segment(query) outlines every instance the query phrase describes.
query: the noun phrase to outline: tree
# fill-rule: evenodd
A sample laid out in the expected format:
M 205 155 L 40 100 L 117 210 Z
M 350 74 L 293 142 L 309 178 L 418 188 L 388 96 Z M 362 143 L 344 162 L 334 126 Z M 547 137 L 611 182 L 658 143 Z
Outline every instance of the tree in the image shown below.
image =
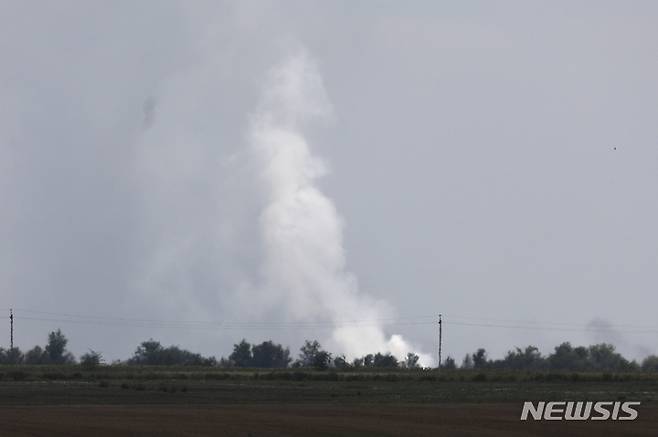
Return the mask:
M 589 353 L 587 348 L 581 347 L 573 348 L 569 342 L 565 342 L 555 347 L 553 354 L 549 355 L 548 362 L 550 368 L 556 370 L 563 370 L 580 371 L 587 370 L 589 363 L 588 364 Z
M 461 368 L 464 369 L 472 369 L 473 367 L 473 361 L 470 354 L 466 354 L 462 362 Z
M 324 370 L 328 369 L 332 360 L 332 354 L 324 350 L 320 350 L 316 355 L 313 362 L 312 366 L 316 369 L 320 370 Z
M 395 368 L 399 366 L 398 359 L 389 353 L 383 354 L 379 353 L 375 353 L 374 359 L 373 366 L 380 368 Z
M 157 341 L 150 339 L 148 341 L 144 341 L 138 346 L 133 356 L 129 361 L 130 364 L 151 365 L 161 364 L 160 355 L 163 349 L 162 345 Z
M 24 358 L 23 354 L 18 347 L 14 347 L 7 350 L 0 348 L 0 364 L 20 364 L 23 362 Z
M 406 357 L 405 362 L 404 364 L 406 368 L 413 369 L 418 368 L 420 367 L 418 363 L 419 359 L 418 355 L 414 353 L 408 353 Z
M 645 358 L 642 362 L 641 368 L 644 371 L 658 372 L 658 356 L 654 355 L 650 355 Z
M 302 367 L 312 367 L 314 363 L 317 356 L 321 350 L 321 344 L 316 340 L 312 341 L 306 340 L 304 344 L 300 349 L 300 353 L 298 359 Z
M 217 364 L 219 368 L 231 368 L 235 366 L 234 362 L 229 359 L 223 357 L 222 356 Z
M 339 356 L 335 357 L 333 363 L 335 368 L 340 369 L 347 369 L 351 367 L 349 363 L 347 361 L 344 355 Z
M 442 363 L 442 368 L 448 370 L 453 370 L 457 368 L 454 358 L 448 356 L 445 360 L 443 364 Z
M 48 343 L 45 348 L 44 352 L 46 361 L 52 364 L 67 364 L 72 363 L 76 360 L 71 353 L 66 350 L 66 347 L 68 340 L 59 328 L 58 330 L 50 333 L 48 337 Z
M 83 368 L 88 369 L 94 369 L 98 367 L 103 362 L 103 358 L 101 353 L 90 349 L 88 353 L 83 354 L 80 358 L 80 363 Z
M 544 359 L 536 346 L 527 346 L 524 350 L 516 347 L 514 351 L 509 351 L 503 360 L 498 360 L 493 363 L 494 367 L 517 370 L 528 370 L 539 369 L 545 366 L 546 362 L 545 357 Z
M 611 371 L 622 371 L 630 369 L 631 365 L 622 355 L 616 352 L 614 345 L 610 344 L 602 343 L 589 346 L 588 352 L 591 367 L 596 370 Z
M 329 352 L 322 350 L 320 343 L 316 340 L 312 341 L 306 340 L 304 344 L 300 349 L 299 357 L 296 363 L 298 367 L 313 367 L 317 369 L 323 370 L 328 368 L 331 362 L 332 355 Z
M 212 366 L 216 365 L 216 359 L 213 357 L 205 357 L 200 354 L 191 352 L 187 350 L 179 348 L 178 346 L 169 346 L 162 350 L 161 355 L 160 364 L 169 365 L 203 366 Z
M 39 364 L 43 364 L 45 360 L 45 354 L 42 348 L 38 345 L 24 354 L 24 363 L 27 364 L 34 365 Z
M 149 365 L 181 365 L 210 366 L 215 365 L 216 361 L 214 357 L 204 357 L 199 354 L 188 351 L 175 346 L 164 347 L 157 341 L 151 339 L 141 343 L 136 350 L 132 358 L 128 360 L 128 364 Z
M 267 341 L 252 347 L 252 359 L 251 366 L 263 368 L 286 368 L 292 360 L 290 357 L 290 352 L 288 348 L 284 348 L 279 344 L 275 344 L 271 341 Z
M 362 358 L 354 358 L 352 362 L 352 367 L 357 368 L 365 367 L 364 366 L 364 359 Z
M 251 345 L 244 339 L 239 343 L 234 345 L 233 353 L 229 356 L 229 360 L 237 367 L 250 367 L 252 364 L 253 355 L 252 357 Z
M 482 369 L 486 367 L 488 362 L 487 357 L 486 350 L 482 348 L 479 348 L 472 356 L 473 368 L 478 369 Z

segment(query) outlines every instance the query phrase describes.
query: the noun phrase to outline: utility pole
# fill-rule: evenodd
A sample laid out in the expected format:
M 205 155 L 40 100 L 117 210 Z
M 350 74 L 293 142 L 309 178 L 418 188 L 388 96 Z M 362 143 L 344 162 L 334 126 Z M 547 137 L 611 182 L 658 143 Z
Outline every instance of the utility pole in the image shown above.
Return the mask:
M 13 334 L 13 324 L 14 318 L 13 313 L 13 309 L 10 309 L 10 348 L 12 351 L 14 347 Z
M 439 316 L 438 322 L 439 328 L 439 335 L 438 356 L 438 367 L 439 371 L 441 369 L 442 357 L 442 316 L 440 313 Z

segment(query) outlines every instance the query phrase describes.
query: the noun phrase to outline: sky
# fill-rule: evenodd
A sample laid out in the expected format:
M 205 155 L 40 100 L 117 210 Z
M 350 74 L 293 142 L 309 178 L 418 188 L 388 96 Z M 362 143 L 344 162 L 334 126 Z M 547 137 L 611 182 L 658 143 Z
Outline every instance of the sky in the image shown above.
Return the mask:
M 360 353 L 364 342 L 392 350 L 402 343 L 430 357 L 437 353 L 437 314 L 443 314 L 443 354 L 458 358 L 482 346 L 497 358 L 514 346 L 537 345 L 545 354 L 562 341 L 584 344 L 609 340 L 632 359 L 658 352 L 656 318 L 658 275 L 658 80 L 658 4 L 649 1 L 505 2 L 282 1 L 192 2 L 0 1 L 0 312 L 15 308 L 15 340 L 23 350 L 44 343 L 48 332 L 61 327 L 74 354 L 99 349 L 107 359 L 128 358 L 141 341 L 151 338 L 211 355 L 226 356 L 242 337 L 254 342 L 272 339 L 296 350 L 305 338 L 316 338 L 339 353 Z M 311 196 L 303 206 L 271 219 L 290 183 Z M 289 217 L 303 232 L 281 241 Z M 263 129 L 262 119 L 274 120 L 274 133 Z M 8 346 L 8 331 L 0 336 L 0 346 Z M 262 152 L 271 146 L 283 154 Z

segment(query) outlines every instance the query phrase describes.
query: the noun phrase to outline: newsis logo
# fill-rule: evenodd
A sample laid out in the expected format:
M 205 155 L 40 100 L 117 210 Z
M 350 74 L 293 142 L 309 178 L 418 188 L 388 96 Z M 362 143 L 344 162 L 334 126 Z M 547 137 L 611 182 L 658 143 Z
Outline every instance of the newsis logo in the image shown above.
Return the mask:
M 588 420 L 597 421 L 613 420 L 626 421 L 631 421 L 636 420 L 638 416 L 638 412 L 635 406 L 639 406 L 642 402 L 624 402 L 602 401 L 595 402 L 589 401 L 556 401 L 546 402 L 542 401 L 536 403 L 525 401 L 523 407 L 520 420 L 525 421 L 530 417 L 534 420 L 567 421 L 584 421 Z

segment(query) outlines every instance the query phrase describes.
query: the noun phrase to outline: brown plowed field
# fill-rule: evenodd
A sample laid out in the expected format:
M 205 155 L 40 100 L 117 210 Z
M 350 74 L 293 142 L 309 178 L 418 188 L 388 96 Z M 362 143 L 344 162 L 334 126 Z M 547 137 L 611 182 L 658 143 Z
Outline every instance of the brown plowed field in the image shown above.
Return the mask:
M 0 408 L 0 435 L 5 436 L 113 436 L 338 436 L 552 436 L 658 436 L 658 409 L 654 406 L 640 409 L 640 418 L 635 422 L 519 422 L 520 404 L 492 404 L 375 406 L 297 405 L 275 406 L 270 405 L 244 406 L 102 406 L 21 406 Z

